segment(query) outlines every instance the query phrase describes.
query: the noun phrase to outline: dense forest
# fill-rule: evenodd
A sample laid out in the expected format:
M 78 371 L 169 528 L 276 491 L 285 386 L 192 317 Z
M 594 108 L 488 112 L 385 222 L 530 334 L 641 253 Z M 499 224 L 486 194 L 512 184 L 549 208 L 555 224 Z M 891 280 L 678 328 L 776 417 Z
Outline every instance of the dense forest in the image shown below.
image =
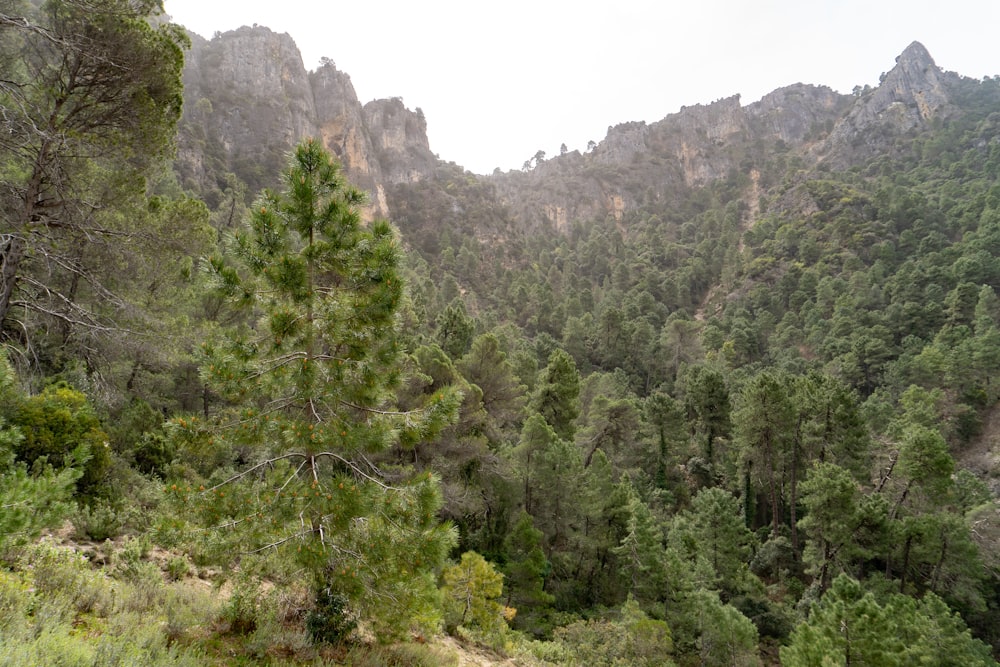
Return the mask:
M 192 37 L 162 18 L 160 0 L 0 1 L 0 250 L 0 663 L 15 665 L 459 665 L 456 644 L 509 665 L 993 665 L 1000 654 L 1000 248 L 1000 79 L 940 75 L 933 88 L 947 101 L 909 121 L 894 73 L 925 56 L 912 45 L 880 87 L 837 98 L 795 137 L 761 139 L 749 129 L 724 141 L 705 136 L 706 178 L 678 178 L 664 153 L 634 151 L 626 161 L 606 158 L 621 133 L 645 133 L 651 146 L 670 143 L 669 126 L 618 127 L 586 154 L 538 155 L 519 172 L 481 176 L 421 153 L 421 177 L 386 182 L 387 222 L 321 139 L 299 136 L 289 151 L 232 160 L 204 128 L 222 111 L 187 98 L 182 73 Z M 628 204 L 604 209 L 582 201 L 596 187 L 624 192 Z M 544 210 L 549 197 L 580 200 L 556 223 Z M 889 112 L 863 115 L 895 86 Z M 189 147 L 202 151 L 193 177 Z

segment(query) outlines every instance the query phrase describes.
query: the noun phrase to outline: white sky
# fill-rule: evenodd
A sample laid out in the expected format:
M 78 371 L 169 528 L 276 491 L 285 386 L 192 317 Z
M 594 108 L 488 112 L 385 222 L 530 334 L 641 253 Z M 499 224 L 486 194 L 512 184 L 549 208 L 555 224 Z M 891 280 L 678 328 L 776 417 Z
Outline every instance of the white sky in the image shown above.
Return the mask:
M 329 57 L 350 76 L 361 102 L 399 95 L 410 109 L 424 109 L 432 151 L 477 173 L 518 168 L 539 149 L 556 156 L 562 142 L 572 151 L 604 138 L 609 125 L 638 120 L 656 121 L 686 105 L 705 104 L 740 92 L 744 106 L 778 87 L 798 82 L 829 86 L 846 93 L 856 85 L 876 85 L 880 74 L 892 68 L 896 56 L 913 40 L 922 42 L 940 67 L 971 77 L 1000 74 L 1000 0 L 619 0 L 599 3 L 592 0 L 351 0 L 165 0 L 165 9 L 174 21 L 205 37 L 255 23 L 293 36 L 308 70 L 315 69 L 321 57 Z

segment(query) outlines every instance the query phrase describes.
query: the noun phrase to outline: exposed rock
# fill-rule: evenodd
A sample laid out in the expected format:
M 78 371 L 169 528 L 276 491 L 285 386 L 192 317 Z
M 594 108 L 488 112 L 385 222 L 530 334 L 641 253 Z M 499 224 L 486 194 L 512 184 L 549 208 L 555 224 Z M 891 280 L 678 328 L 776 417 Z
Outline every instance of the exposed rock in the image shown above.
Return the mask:
M 375 158 L 375 150 L 365 123 L 364 115 L 349 75 L 338 70 L 332 62 L 326 62 L 309 75 L 316 111 L 316 122 L 325 146 L 338 158 L 352 177 L 369 177 L 372 186 L 381 180 L 381 168 Z
M 545 228 L 566 231 L 576 222 L 612 221 L 626 228 L 633 210 L 669 212 L 672 202 L 689 190 L 722 181 L 744 189 L 752 218 L 762 213 L 760 204 L 771 183 L 766 183 L 768 161 L 796 160 L 806 171 L 822 161 L 837 169 L 894 149 L 898 138 L 954 111 L 948 92 L 956 75 L 941 72 L 923 46 L 915 42 L 902 53 L 879 87 L 844 96 L 826 87 L 796 84 L 781 88 L 744 107 L 738 94 L 706 105 L 689 106 L 654 123 L 632 122 L 609 127 L 605 139 L 584 155 L 576 151 L 536 161 L 533 169 L 475 177 L 459 169 L 465 179 L 477 178 L 483 187 L 470 187 L 481 207 L 501 211 L 520 229 Z M 430 150 L 423 113 L 407 109 L 400 98 L 371 101 L 362 108 L 349 76 L 327 61 L 308 74 L 292 39 L 261 27 L 245 27 L 206 40 L 194 35 L 184 74 L 187 97 L 176 165 L 185 185 L 210 193 L 225 188 L 225 173 L 235 173 L 255 191 L 275 184 L 289 150 L 304 136 L 318 136 L 344 165 L 348 179 L 371 193 L 370 215 L 391 215 L 390 207 L 407 199 L 409 210 L 420 199 L 419 188 L 444 188 L 441 174 L 453 174 Z M 809 206 L 792 190 L 772 201 L 772 209 Z M 466 203 L 455 199 L 452 208 L 459 211 Z M 453 194 L 441 192 L 441 202 L 455 198 Z
M 647 138 L 649 133 L 649 129 L 644 121 L 619 124 L 614 127 L 609 127 L 606 137 L 595 149 L 592 156 L 595 161 L 606 164 L 628 164 L 638 154 L 648 150 Z
M 375 149 L 389 183 L 414 182 L 420 180 L 433 172 L 437 159 L 431 151 L 426 131 L 426 121 L 421 110 L 414 112 L 406 108 L 400 98 L 374 100 L 363 107 L 364 121 L 375 140 Z
M 251 196 L 264 187 L 276 186 L 290 151 L 305 137 L 317 137 L 341 162 L 350 181 L 371 194 L 368 216 L 389 214 L 385 185 L 390 182 L 413 181 L 432 173 L 437 160 L 429 149 L 423 113 L 408 111 L 399 99 L 370 102 L 368 112 L 361 106 L 349 76 L 327 60 L 315 72 L 307 73 L 299 51 L 289 35 L 276 33 L 264 27 L 244 27 L 214 36 L 210 42 L 194 34 L 184 69 L 185 109 L 181 125 L 176 167 L 184 185 L 207 193 L 224 188 L 225 173 L 233 172 L 249 185 Z
M 196 143 L 208 162 L 181 165 L 181 170 L 204 186 L 210 170 L 222 166 L 238 174 L 254 188 L 265 184 L 264 174 L 275 174 L 283 167 L 286 155 L 299 138 L 316 134 L 315 110 L 311 88 L 298 49 L 290 36 L 259 27 L 243 27 L 218 36 L 212 40 L 194 39 L 186 61 L 184 76 L 186 105 L 183 118 L 180 157 L 190 159 L 194 151 L 186 150 L 185 142 Z
M 830 130 L 852 101 L 852 96 L 838 94 L 828 87 L 807 85 L 800 83 L 778 89 L 766 95 L 762 99 L 747 106 L 746 111 L 755 136 L 768 136 L 779 139 L 787 144 L 800 144 L 812 136 Z
M 952 110 L 947 91 L 947 81 L 956 79 L 957 75 L 942 72 L 936 65 L 924 46 L 918 42 L 912 42 L 896 60 L 896 66 L 885 75 L 878 87 L 858 97 L 848 114 L 839 122 L 830 135 L 826 148 L 830 165 L 835 168 L 843 168 L 855 161 L 891 150 L 893 138 L 923 127 L 936 116 L 947 116 Z

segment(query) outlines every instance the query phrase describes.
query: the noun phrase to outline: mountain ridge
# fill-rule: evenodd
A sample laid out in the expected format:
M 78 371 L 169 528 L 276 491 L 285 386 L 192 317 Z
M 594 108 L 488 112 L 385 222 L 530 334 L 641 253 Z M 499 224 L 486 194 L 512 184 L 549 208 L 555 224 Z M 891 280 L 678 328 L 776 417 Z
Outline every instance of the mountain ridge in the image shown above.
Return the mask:
M 547 159 L 540 153 L 522 169 L 475 176 L 494 192 L 495 206 L 507 208 L 514 224 L 527 229 L 566 230 L 572 222 L 610 217 L 618 222 L 642 206 L 662 206 L 682 191 L 703 187 L 738 174 L 753 175 L 756 192 L 770 188 L 766 163 L 775 159 L 801 160 L 803 168 L 843 169 L 891 149 L 893 139 L 955 112 L 947 91 L 961 76 L 940 70 L 922 44 L 914 41 L 902 52 L 878 86 L 843 95 L 825 86 L 797 83 L 781 87 L 744 106 L 738 93 L 709 103 L 687 106 L 654 122 L 635 121 L 609 126 L 605 137 L 585 152 L 573 151 Z M 313 71 L 307 71 L 292 37 L 259 26 L 243 27 L 205 39 L 193 34 L 184 73 L 186 106 L 181 125 L 176 169 L 184 186 L 218 200 L 231 171 L 248 185 L 248 196 L 271 184 L 295 141 L 314 135 L 342 162 L 348 179 L 370 193 L 369 217 L 398 217 L 389 191 L 433 179 L 436 171 L 450 163 L 434 155 L 427 136 L 427 122 L 421 110 L 410 111 L 399 97 L 360 103 L 348 74 L 326 59 Z

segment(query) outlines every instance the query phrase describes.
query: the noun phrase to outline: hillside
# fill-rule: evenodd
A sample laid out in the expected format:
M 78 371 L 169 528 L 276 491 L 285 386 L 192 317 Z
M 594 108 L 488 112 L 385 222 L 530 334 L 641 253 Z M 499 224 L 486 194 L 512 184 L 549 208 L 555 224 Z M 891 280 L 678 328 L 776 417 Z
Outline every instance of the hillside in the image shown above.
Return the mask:
M 143 21 L 137 4 L 67 0 L 70 21 L 47 5 L 1 23 L 5 60 L 0 102 L 12 117 L 2 177 L 10 229 L 3 232 L 0 407 L 0 628 L 19 639 L 0 646 L 12 664 L 112 664 L 113 655 L 148 664 L 425 664 L 496 660 L 505 664 L 847 664 L 993 664 L 1000 653 L 1000 472 L 997 439 L 1000 355 L 1000 77 L 979 80 L 940 70 L 920 43 L 910 44 L 876 86 L 843 95 L 821 86 L 794 83 L 744 105 L 739 95 L 682 109 L 653 123 L 622 122 L 584 152 L 533 158 L 522 170 L 477 176 L 431 152 L 423 113 L 393 99 L 359 103 L 349 76 L 329 61 L 309 73 L 291 39 L 260 26 L 203 38 Z M 60 527 L 88 546 L 84 560 L 37 536 Z M 112 113 L 93 116 L 93 100 L 108 100 Z

